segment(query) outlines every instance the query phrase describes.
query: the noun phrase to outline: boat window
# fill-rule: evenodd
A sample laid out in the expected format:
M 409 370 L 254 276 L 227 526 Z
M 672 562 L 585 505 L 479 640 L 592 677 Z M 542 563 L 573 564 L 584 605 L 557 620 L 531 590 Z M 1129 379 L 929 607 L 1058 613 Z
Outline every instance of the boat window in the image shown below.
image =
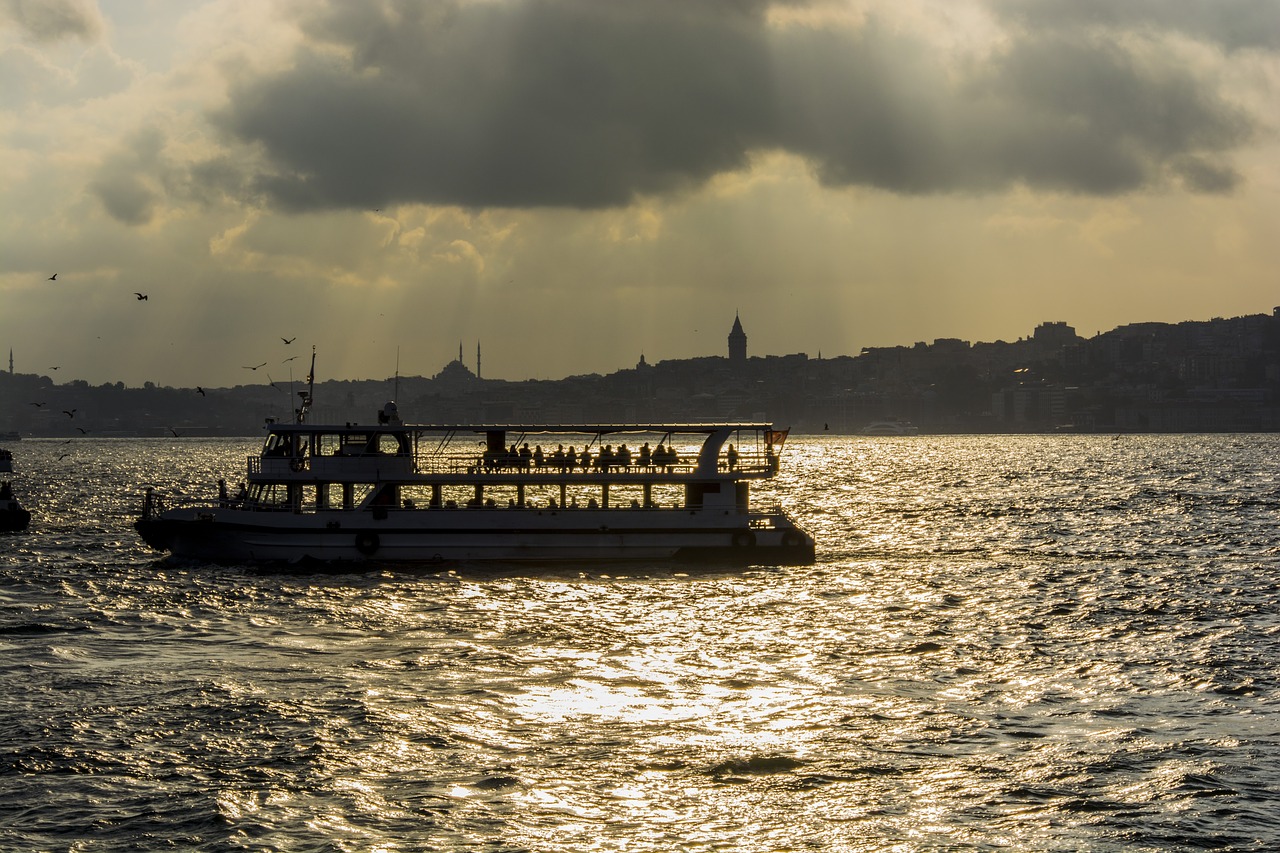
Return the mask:
M 383 433 L 376 436 L 376 452 L 385 455 L 409 455 L 408 436 L 402 433 L 392 434 Z
M 362 455 L 366 452 L 366 448 L 370 442 L 370 437 L 366 434 L 344 434 L 339 437 L 340 443 L 335 451 L 335 455 L 350 456 Z

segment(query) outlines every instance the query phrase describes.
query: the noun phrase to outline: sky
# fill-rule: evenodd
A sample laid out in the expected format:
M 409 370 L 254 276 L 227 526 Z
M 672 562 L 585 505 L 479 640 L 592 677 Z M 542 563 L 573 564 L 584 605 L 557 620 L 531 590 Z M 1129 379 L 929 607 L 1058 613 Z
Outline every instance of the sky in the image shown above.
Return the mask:
M 516 380 L 611 372 L 647 361 L 725 354 L 735 313 L 747 331 L 749 355 L 835 356 L 941 338 L 1017 341 L 1044 321 L 1065 321 L 1086 337 L 1124 324 L 1270 313 L 1280 302 L 1280 0 L 431 0 L 0 0 L 0 350 L 13 349 L 15 370 L 65 381 L 219 387 L 303 377 L 314 345 L 319 380 L 435 374 L 463 348 L 470 369 L 481 345 L 483 377 Z

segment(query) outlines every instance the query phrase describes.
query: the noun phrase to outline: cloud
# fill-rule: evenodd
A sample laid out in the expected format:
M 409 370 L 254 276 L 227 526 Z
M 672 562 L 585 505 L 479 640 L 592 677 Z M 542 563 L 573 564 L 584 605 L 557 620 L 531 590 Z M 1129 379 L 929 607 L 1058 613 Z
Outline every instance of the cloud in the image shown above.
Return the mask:
M 102 162 L 88 188 L 101 202 L 108 213 L 119 222 L 131 225 L 144 225 L 150 222 L 163 197 L 155 178 L 157 169 L 162 167 L 161 161 L 164 142 L 163 135 L 156 128 L 147 128 L 137 133 L 122 147 Z
M 917 32 L 867 17 L 856 22 L 776 23 L 758 3 L 691 4 L 666 0 L 641 5 L 571 1 L 309 4 L 298 24 L 307 38 L 287 69 L 238 77 L 213 121 L 254 158 L 251 190 L 286 210 L 380 207 L 398 203 L 521 208 L 609 208 L 702 186 L 714 176 L 744 169 L 760 152 L 781 151 L 802 155 L 828 187 L 871 187 L 904 194 L 999 192 L 1016 186 L 1105 196 L 1177 185 L 1194 192 L 1229 192 L 1240 180 L 1229 157 L 1256 133 L 1256 120 L 1227 98 L 1210 70 L 1190 65 L 1161 39 L 1136 43 L 1122 35 L 1146 19 L 1131 9 L 1088 29 L 1065 2 L 997 2 L 995 8 L 1011 28 L 988 52 L 956 58 Z M 1174 3 L 1184 14 L 1160 13 L 1157 4 L 1140 3 L 1155 31 L 1223 38 L 1233 29 L 1196 4 Z M 1255 6 L 1241 1 L 1232 5 L 1248 20 Z
M 67 38 L 77 38 L 88 41 L 98 39 L 104 31 L 102 16 L 94 0 L 0 0 L 0 21 L 8 21 L 36 41 L 52 42 Z
M 1000 15 L 1023 26 L 1035 29 L 1144 32 L 1161 31 L 1175 32 L 1195 40 L 1215 43 L 1228 50 L 1259 49 L 1272 51 L 1280 49 L 1280 9 L 1273 0 L 1094 0 L 995 0 L 993 7 Z
M 638 194 L 666 192 L 744 164 L 747 149 L 767 142 L 761 109 L 769 79 L 759 16 L 747 11 L 724 12 L 712 5 L 666 2 L 640 5 L 537 1 L 523 4 L 467 4 L 425 7 L 408 3 L 359 8 L 343 3 L 306 25 L 319 44 L 303 50 L 292 70 L 239 83 L 218 122 L 242 140 L 262 144 L 274 169 L 262 175 L 262 186 L 282 207 L 369 206 L 399 202 L 526 207 L 547 205 L 595 208 L 625 204 Z

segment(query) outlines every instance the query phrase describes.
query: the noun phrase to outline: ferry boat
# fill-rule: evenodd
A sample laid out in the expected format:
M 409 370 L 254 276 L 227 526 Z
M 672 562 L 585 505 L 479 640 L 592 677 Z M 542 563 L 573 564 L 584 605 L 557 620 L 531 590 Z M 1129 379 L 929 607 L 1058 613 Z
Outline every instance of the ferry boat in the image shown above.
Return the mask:
M 21 505 L 14 495 L 11 484 L 8 480 L 2 480 L 0 484 L 0 532 L 14 532 L 24 530 L 28 527 L 31 517 L 30 512 Z M 12 473 L 12 455 L 9 450 L 0 448 L 0 474 Z
M 815 540 L 779 508 L 761 511 L 750 507 L 750 484 L 777 475 L 786 433 L 763 423 L 667 424 L 517 424 L 419 425 L 402 423 L 395 403 L 387 403 L 372 424 L 314 425 L 306 422 L 310 393 L 304 392 L 295 423 L 270 422 L 262 452 L 248 458 L 247 477 L 235 495 L 221 481 L 218 499 L 195 505 L 175 505 L 149 488 L 135 529 L 150 547 L 179 557 L 218 562 L 374 561 L 391 563 L 662 562 L 704 561 L 742 565 L 795 565 L 815 562 Z

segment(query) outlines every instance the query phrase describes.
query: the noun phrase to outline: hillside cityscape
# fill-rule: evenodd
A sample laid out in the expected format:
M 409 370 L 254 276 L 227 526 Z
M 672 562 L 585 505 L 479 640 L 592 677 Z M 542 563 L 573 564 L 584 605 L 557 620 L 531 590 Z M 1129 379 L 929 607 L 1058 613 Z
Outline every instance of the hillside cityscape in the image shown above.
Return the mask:
M 867 348 L 855 356 L 749 355 L 744 323 L 735 316 L 724 354 L 651 363 L 642 354 L 636 366 L 605 375 L 579 375 L 557 380 L 510 381 L 479 376 L 481 348 L 472 367 L 462 353 L 431 376 L 409 375 L 379 380 L 316 382 L 312 423 L 368 422 L 385 401 L 395 399 L 405 420 L 418 423 L 582 423 L 768 421 L 799 434 L 854 434 L 877 422 L 908 422 L 925 433 L 1124 432 L 1280 432 L 1280 307 L 1271 313 L 1176 323 L 1135 323 L 1085 338 L 1064 321 L 1044 322 L 1020 340 L 971 343 L 955 338 L 904 346 Z M 8 372 L 0 372 L 0 433 L 13 437 L 251 436 L 261 434 L 266 418 L 291 419 L 303 384 L 275 382 L 220 388 L 127 387 L 121 382 L 93 386 L 81 379 L 59 384 L 47 376 L 14 372 L 12 350 Z

